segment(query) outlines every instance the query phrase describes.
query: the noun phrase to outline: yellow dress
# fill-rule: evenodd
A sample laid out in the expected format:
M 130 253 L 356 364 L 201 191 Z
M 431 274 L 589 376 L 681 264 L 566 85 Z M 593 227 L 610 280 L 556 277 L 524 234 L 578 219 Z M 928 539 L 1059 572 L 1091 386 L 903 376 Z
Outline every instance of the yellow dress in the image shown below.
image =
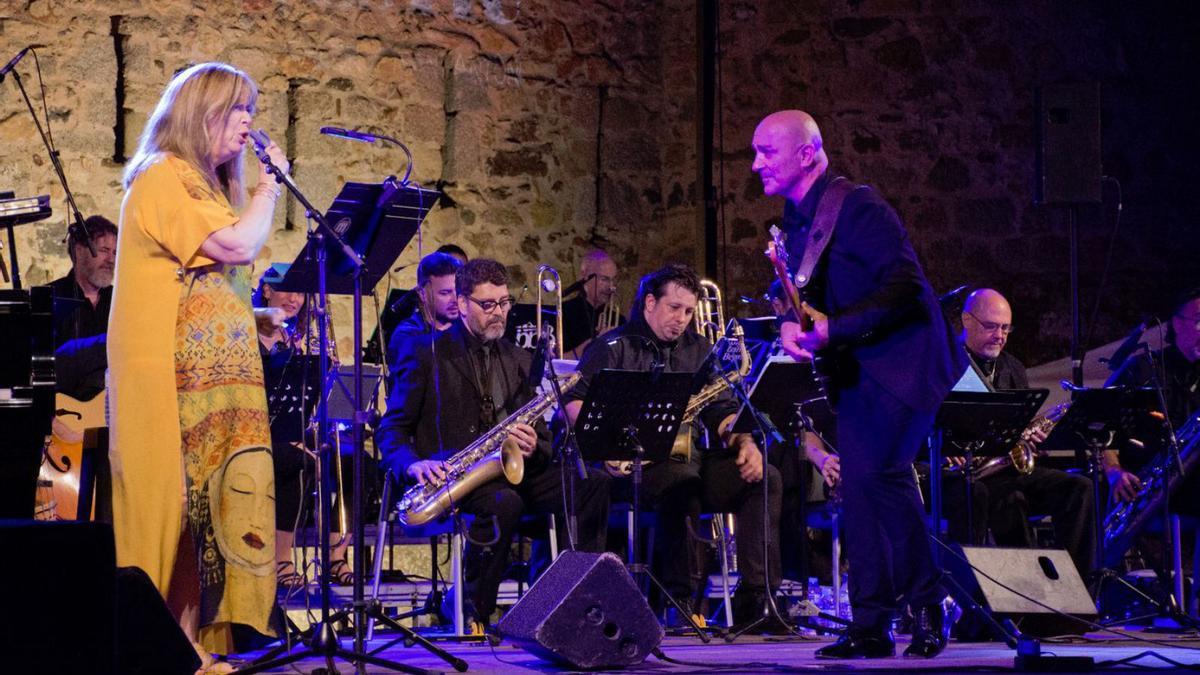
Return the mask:
M 272 636 L 268 621 L 274 597 L 274 485 L 267 411 L 250 298 L 250 268 L 218 263 L 202 254 L 199 247 L 210 234 L 238 221 L 225 197 L 211 189 L 196 170 L 179 158 L 163 155 L 133 181 L 122 205 L 113 300 L 108 332 L 110 453 L 113 469 L 113 511 L 118 564 L 143 568 L 166 598 L 185 516 L 195 544 L 201 589 L 201 643 L 211 651 L 229 652 L 229 624 L 240 623 Z

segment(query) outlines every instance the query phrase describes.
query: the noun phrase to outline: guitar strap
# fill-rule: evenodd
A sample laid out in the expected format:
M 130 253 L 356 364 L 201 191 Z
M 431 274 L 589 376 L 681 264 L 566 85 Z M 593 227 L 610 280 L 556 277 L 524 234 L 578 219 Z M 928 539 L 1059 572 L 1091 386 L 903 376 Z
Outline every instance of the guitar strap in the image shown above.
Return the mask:
M 807 241 L 802 259 L 794 275 L 794 283 L 797 288 L 803 288 L 810 282 L 814 270 L 830 241 L 845 199 L 857 187 L 844 177 L 838 176 L 831 180 L 820 198 L 812 225 L 809 230 Z

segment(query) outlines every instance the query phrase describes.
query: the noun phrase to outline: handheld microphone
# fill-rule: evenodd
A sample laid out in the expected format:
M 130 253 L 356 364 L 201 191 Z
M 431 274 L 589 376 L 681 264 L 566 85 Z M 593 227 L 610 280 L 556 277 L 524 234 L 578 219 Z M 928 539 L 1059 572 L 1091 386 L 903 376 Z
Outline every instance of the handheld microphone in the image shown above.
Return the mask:
M 15 67 L 24 57 L 30 50 L 37 48 L 46 47 L 42 44 L 31 44 L 21 50 L 2 68 L 0 68 L 0 82 L 2 82 L 5 76 L 12 71 Z
M 597 276 L 594 272 L 580 279 L 564 288 L 562 294 L 563 298 L 574 294 L 582 290 L 585 284 Z
M 320 129 L 320 133 L 324 135 L 367 143 L 374 143 L 378 140 L 378 136 L 362 132 L 335 127 L 331 127 L 327 126 Z

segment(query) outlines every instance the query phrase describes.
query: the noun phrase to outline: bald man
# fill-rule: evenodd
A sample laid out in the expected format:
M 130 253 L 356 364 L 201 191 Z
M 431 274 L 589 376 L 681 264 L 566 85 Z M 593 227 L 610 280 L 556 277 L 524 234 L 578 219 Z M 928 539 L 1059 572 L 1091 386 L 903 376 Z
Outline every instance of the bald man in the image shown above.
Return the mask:
M 986 477 L 976 484 L 985 489 L 989 526 L 997 544 L 1005 546 L 1033 546 L 1037 543 L 1029 526 L 1029 515 L 1050 515 L 1058 544 L 1069 552 L 1080 573 L 1085 574 L 1093 568 L 1095 540 L 1092 485 L 1088 477 L 1037 465 L 1030 474 L 1022 474 L 1011 468 Z M 961 317 L 963 328 L 961 339 L 969 355 L 984 378 L 996 390 L 1027 389 L 1029 385 L 1024 365 L 1015 357 L 1004 350 L 1012 327 L 1013 313 L 1010 305 L 1003 295 L 991 288 L 981 288 L 968 295 Z M 1047 433 L 1038 431 L 1031 434 L 1028 441 L 1035 446 L 1046 439 Z
M 618 270 L 616 263 L 603 249 L 592 249 L 585 254 L 580 264 L 580 279 L 585 280 L 580 294 L 564 302 L 563 311 L 564 348 L 568 358 L 579 359 L 589 342 L 600 333 L 625 323 L 625 318 L 617 311 L 615 324 L 606 326 L 599 325 L 608 305 L 615 301 Z
M 821 252 L 814 267 L 806 271 L 808 304 L 802 310 L 813 326 L 803 329 L 794 315 L 781 326 L 781 345 L 795 358 L 809 358 L 819 352 L 835 365 L 831 386 L 836 411 L 847 555 L 850 561 L 849 591 L 854 620 L 837 642 L 816 651 L 819 658 L 877 658 L 895 655 L 891 624 L 904 601 L 915 615 L 913 639 L 904 656 L 930 658 L 943 651 L 949 634 L 948 603 L 933 562 L 923 507 L 911 468 L 943 400 L 967 366 L 965 356 L 944 319 L 898 215 L 874 189 L 855 185 L 831 172 L 819 128 L 809 114 L 792 109 L 772 114 L 761 121 L 753 135 L 754 164 L 767 195 L 785 197 L 783 227 L 793 275 L 810 247 Z M 831 234 L 825 223 L 836 223 Z

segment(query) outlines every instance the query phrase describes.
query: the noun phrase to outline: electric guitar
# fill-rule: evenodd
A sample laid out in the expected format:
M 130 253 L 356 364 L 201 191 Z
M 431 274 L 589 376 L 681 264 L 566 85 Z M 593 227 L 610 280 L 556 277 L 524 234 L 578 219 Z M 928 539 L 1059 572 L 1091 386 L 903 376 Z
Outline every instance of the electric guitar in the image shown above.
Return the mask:
M 797 318 L 802 331 L 809 332 L 814 329 L 814 322 L 803 309 L 804 299 L 801 292 L 796 286 L 789 271 L 789 261 L 783 233 L 775 224 L 770 227 L 771 240 L 768 244 L 765 253 L 772 264 L 775 273 L 782 286 L 786 308 Z M 820 394 L 828 403 L 833 404 L 831 382 L 833 372 L 831 360 L 819 350 L 813 354 L 811 376 Z

